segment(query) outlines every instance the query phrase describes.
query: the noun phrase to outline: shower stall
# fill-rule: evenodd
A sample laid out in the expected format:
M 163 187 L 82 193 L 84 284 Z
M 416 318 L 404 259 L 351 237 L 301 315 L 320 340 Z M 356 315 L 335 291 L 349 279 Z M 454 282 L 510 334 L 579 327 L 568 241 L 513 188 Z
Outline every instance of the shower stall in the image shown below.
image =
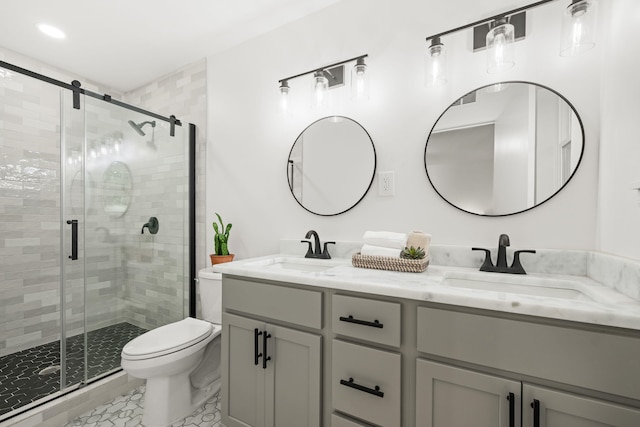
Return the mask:
M 0 61 L 0 421 L 120 370 L 120 351 L 125 343 L 147 330 L 184 318 L 195 311 L 192 301 L 195 267 L 193 262 L 194 220 L 194 156 L 195 126 L 137 108 L 81 88 L 79 83 L 68 84 Z

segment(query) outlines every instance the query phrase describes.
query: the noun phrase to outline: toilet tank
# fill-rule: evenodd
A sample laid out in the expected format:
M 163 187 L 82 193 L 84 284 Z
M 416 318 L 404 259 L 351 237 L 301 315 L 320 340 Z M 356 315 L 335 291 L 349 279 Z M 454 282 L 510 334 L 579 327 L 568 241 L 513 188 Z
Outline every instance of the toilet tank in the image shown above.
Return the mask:
M 222 300 L 222 277 L 221 273 L 214 273 L 212 268 L 206 268 L 199 271 L 198 278 L 198 283 L 201 307 L 202 319 L 217 324 L 221 324 L 221 316 L 222 308 L 221 304 Z

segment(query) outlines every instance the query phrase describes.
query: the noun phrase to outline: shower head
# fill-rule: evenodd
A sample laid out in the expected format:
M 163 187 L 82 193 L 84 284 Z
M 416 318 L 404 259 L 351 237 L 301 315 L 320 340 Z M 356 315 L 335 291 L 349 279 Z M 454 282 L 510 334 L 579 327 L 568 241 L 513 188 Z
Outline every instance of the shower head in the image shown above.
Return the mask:
M 153 121 L 146 121 L 139 124 L 137 124 L 131 120 L 127 121 L 131 127 L 141 136 L 145 136 L 145 134 L 143 130 L 142 129 L 145 125 L 150 124 L 152 128 L 155 128 L 157 122 Z

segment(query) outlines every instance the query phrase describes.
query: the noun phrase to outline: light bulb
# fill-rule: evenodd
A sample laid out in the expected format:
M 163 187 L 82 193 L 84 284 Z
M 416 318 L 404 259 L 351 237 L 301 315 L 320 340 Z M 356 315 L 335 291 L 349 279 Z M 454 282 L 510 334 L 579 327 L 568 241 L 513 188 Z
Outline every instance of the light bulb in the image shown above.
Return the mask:
M 594 0 L 573 0 L 564 13 L 562 28 L 562 38 L 560 51 L 560 55 L 564 57 L 580 54 L 589 50 L 595 46 L 595 34 L 596 10 Z
M 352 69 L 351 78 L 351 97 L 355 100 L 364 100 L 369 99 L 369 87 L 370 89 L 369 78 L 370 74 L 365 63 L 364 58 L 358 58 L 356 64 Z
M 288 84 L 287 80 L 283 80 L 280 85 L 278 91 L 279 109 L 280 107 L 281 112 L 286 114 L 288 112 L 289 96 L 290 88 Z
M 514 52 L 514 26 L 507 22 L 506 18 L 500 18 L 493 23 L 493 26 L 486 36 L 487 56 L 487 73 L 498 73 L 511 68 L 515 65 Z
M 328 79 L 324 76 L 324 72 L 321 70 L 315 72 L 313 82 L 314 102 L 314 106 L 319 109 L 324 108 L 327 106 Z
M 446 50 L 444 44 L 442 44 L 439 37 L 436 37 L 431 40 L 431 44 L 428 49 L 425 56 L 425 86 L 429 87 L 442 85 L 446 84 Z

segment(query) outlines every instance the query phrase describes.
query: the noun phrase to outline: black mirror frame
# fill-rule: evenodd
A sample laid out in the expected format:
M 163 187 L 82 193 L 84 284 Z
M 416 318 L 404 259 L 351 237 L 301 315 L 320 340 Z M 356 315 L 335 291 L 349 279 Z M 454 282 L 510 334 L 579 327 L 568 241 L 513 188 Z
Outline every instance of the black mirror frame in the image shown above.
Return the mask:
M 300 206 L 307 211 L 315 215 L 322 216 L 334 216 L 342 214 L 352 209 L 362 201 L 369 191 L 374 181 L 377 167 L 377 155 L 375 145 L 368 131 L 358 122 L 346 116 L 332 115 L 334 116 L 326 116 L 314 121 L 305 128 L 295 139 L 287 159 L 286 171 L 287 183 L 293 197 Z M 333 118 L 339 118 L 349 120 L 356 124 L 364 131 L 372 145 L 373 153 L 373 170 L 371 179 L 369 184 L 360 198 L 350 207 L 340 212 L 329 214 L 323 214 L 312 211 L 303 205 L 294 194 L 289 173 L 289 160 L 290 158 L 296 143 L 305 131 L 315 124 L 323 120 Z
M 425 171 L 430 184 L 434 191 L 447 203 L 460 211 L 482 217 L 504 217 L 519 214 L 530 210 L 540 206 L 550 200 L 563 190 L 574 177 L 580 166 L 584 156 L 585 146 L 585 132 L 582 120 L 576 109 L 568 99 L 555 90 L 541 84 L 527 81 L 510 81 L 498 82 L 482 86 L 466 93 L 453 101 L 437 119 L 429 132 L 425 146 L 423 158 Z M 575 115 L 580 125 L 582 140 L 582 149 L 576 166 L 567 180 L 558 190 L 541 202 L 520 211 L 503 214 L 482 214 L 469 211 L 459 207 L 451 202 L 441 194 L 435 186 L 429 174 L 427 167 L 427 160 L 426 158 L 429 139 L 439 121 L 449 109 L 461 99 L 472 93 L 497 84 L 516 84 L 514 83 L 533 85 L 546 89 L 555 94 L 565 102 L 571 109 Z

